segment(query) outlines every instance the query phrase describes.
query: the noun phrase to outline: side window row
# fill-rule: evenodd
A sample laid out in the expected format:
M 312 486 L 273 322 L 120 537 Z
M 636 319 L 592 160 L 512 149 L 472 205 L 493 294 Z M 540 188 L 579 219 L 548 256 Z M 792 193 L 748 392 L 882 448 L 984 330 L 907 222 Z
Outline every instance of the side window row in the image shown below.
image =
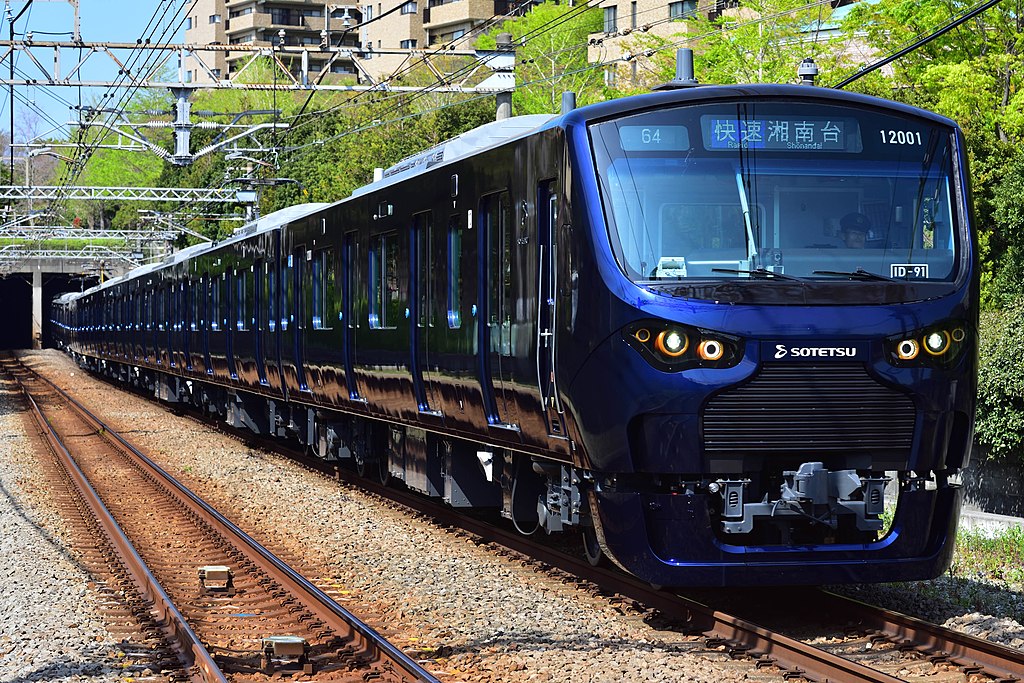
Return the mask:
M 299 286 L 309 286 L 309 316 L 299 316 L 315 330 L 330 330 L 358 300 L 360 274 L 355 262 L 360 252 L 356 232 L 346 232 L 339 250 L 328 248 L 307 252 L 301 248 L 286 258 L 280 273 L 261 258 L 249 266 L 214 274 L 203 272 L 175 286 L 164 286 L 155 292 L 143 286 L 128 292 L 109 292 L 109 301 L 81 312 L 86 326 L 112 325 L 130 330 L 164 330 L 167 318 L 177 321 L 169 328 L 186 331 L 267 330 L 286 329 L 294 320 L 287 311 Z M 463 323 L 465 251 L 466 231 L 472 227 L 473 211 L 449 216 L 444 236 L 435 234 L 431 211 L 413 216 L 412 240 L 403 244 L 402 233 L 393 231 L 372 236 L 368 249 L 367 290 L 368 322 L 371 329 L 397 328 L 408 314 L 411 295 L 416 297 L 417 323 L 425 328 L 435 326 L 433 300 L 436 277 L 443 277 L 444 285 L 438 293 L 444 298 L 443 312 L 448 328 L 459 329 Z M 415 272 L 414 292 L 410 292 L 410 274 Z

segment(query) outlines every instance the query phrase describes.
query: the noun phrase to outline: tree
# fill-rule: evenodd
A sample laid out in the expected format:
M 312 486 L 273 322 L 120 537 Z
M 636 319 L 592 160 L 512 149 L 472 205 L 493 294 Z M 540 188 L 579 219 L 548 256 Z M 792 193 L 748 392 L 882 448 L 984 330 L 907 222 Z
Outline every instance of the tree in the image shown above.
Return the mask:
M 550 1 L 536 6 L 524 16 L 507 20 L 480 37 L 477 41 L 478 49 L 491 50 L 496 49 L 496 37 L 502 33 L 511 33 L 516 49 L 516 89 L 513 95 L 513 110 L 516 115 L 554 113 L 560 111 L 562 94 L 565 90 L 575 92 L 581 105 L 601 99 L 601 74 L 587 62 L 587 47 L 589 35 L 601 30 L 601 14 L 599 10 L 585 5 L 559 4 Z
M 1024 321 L 1024 298 L 1018 298 L 1008 304 L 999 312 L 990 312 L 982 318 L 976 435 L 977 442 L 986 447 L 989 457 L 1000 460 L 1024 458 L 1021 447 L 1024 442 L 1024 362 L 1024 337 L 1019 333 Z
M 874 89 L 856 81 L 850 88 L 880 94 L 951 117 L 963 128 L 970 158 L 977 222 L 983 247 L 983 300 L 988 307 L 1001 305 L 1021 292 L 1020 275 L 1024 274 L 1024 228 L 1014 204 L 1021 188 L 1018 174 L 1024 167 L 1019 149 L 1024 138 L 1024 92 L 1021 88 L 1024 44 L 1024 10 L 1020 1 L 1001 3 L 944 36 L 925 45 L 893 63 L 884 90 L 878 88 L 879 76 L 873 79 Z M 931 32 L 974 5 L 946 0 L 882 0 L 875 4 L 859 3 L 849 15 L 843 27 L 848 36 L 860 36 L 879 55 L 886 55 Z

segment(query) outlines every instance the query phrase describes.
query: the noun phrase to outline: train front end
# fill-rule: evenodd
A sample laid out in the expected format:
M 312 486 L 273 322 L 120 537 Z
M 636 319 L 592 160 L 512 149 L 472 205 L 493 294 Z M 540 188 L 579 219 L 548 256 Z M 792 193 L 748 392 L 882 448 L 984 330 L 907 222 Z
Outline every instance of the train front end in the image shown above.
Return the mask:
M 962 136 L 951 121 L 916 109 L 861 96 L 796 86 L 711 87 L 649 96 L 578 110 L 578 126 L 570 126 L 570 159 L 579 170 L 572 192 L 576 233 L 587 246 L 575 246 L 572 309 L 564 318 L 565 352 L 581 359 L 573 368 L 568 404 L 580 432 L 581 457 L 595 478 L 588 498 L 599 540 L 618 564 L 655 584 L 705 586 L 896 581 L 935 577 L 949 565 L 961 500 L 956 474 L 967 464 L 973 433 L 977 364 L 977 269 Z

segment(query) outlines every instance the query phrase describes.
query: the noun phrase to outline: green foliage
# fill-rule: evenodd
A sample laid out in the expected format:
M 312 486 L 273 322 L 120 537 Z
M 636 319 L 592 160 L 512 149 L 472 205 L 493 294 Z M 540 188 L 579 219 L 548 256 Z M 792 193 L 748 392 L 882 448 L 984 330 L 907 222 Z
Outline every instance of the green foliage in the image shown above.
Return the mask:
M 1024 326 L 1024 297 L 1010 302 L 1003 310 L 984 313 L 981 322 L 980 357 L 976 435 L 977 442 L 986 447 L 990 457 L 997 459 L 1024 459 L 1024 449 L 1020 448 L 1024 440 L 1024 336 L 1020 333 Z
M 1014 203 L 1020 200 L 1020 171 L 1024 169 L 1019 150 L 1024 142 L 1024 53 L 1024 30 L 1019 3 L 1005 3 L 993 7 L 966 24 L 892 63 L 892 76 L 883 77 L 875 71 L 870 92 L 929 109 L 956 120 L 963 129 L 971 164 L 974 201 L 982 251 L 984 305 L 988 308 L 997 307 L 1024 292 L 1020 278 L 1024 271 L 1024 231 Z M 881 57 L 931 32 L 974 4 L 944 0 L 882 0 L 876 3 L 859 2 L 849 14 L 843 28 L 852 42 L 859 35 Z M 865 91 L 864 82 L 858 81 L 850 88 Z
M 478 49 L 493 50 L 496 46 L 496 35 L 510 32 L 516 45 L 516 89 L 513 95 L 513 113 L 517 115 L 532 114 L 553 114 L 560 110 L 562 93 L 566 91 L 576 92 L 579 105 L 588 104 L 601 99 L 602 74 L 587 63 L 587 46 L 589 34 L 602 31 L 602 14 L 599 8 L 548 1 L 536 6 L 524 16 L 505 21 L 479 38 L 477 44 Z M 519 42 L 525 38 L 525 45 Z
M 813 58 L 819 70 L 819 82 L 827 83 L 832 79 L 842 53 L 840 39 L 815 28 L 822 27 L 828 20 L 832 10 L 828 5 L 809 6 L 802 0 L 744 0 L 742 8 L 724 14 L 712 21 L 702 16 L 692 22 L 695 35 L 702 36 L 696 45 L 695 70 L 702 82 L 719 84 L 742 83 L 796 83 L 798 66 L 805 57 Z
M 961 530 L 957 532 L 956 550 L 950 571 L 951 575 L 1019 586 L 1024 584 L 1024 527 L 1014 526 L 1006 530 L 995 534 Z

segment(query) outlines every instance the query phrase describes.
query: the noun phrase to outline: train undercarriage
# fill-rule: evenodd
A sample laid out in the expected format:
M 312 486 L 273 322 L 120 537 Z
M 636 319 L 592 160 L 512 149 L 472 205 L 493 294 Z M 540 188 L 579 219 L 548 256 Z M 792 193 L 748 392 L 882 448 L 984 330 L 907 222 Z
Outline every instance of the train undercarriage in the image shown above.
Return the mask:
M 609 550 L 598 511 L 604 500 L 635 496 L 648 501 L 643 507 L 651 533 L 660 525 L 662 501 L 687 501 L 707 536 L 713 536 L 720 547 L 779 548 L 801 546 L 834 546 L 877 543 L 888 531 L 885 520 L 900 492 L 939 488 L 948 484 L 942 473 L 884 472 L 829 466 L 817 461 L 802 462 L 781 471 L 704 476 L 594 473 L 570 465 L 401 424 L 299 404 L 112 361 L 78 355 L 79 365 L 171 404 L 187 405 L 229 426 L 262 436 L 297 441 L 311 456 L 352 466 L 359 475 L 384 484 L 400 482 L 407 488 L 456 508 L 493 511 L 523 533 L 579 533 L 586 558 L 596 565 L 609 558 L 624 566 Z M 660 548 L 667 561 L 679 552 L 666 541 Z M 659 542 L 653 537 L 650 547 L 657 552 Z

